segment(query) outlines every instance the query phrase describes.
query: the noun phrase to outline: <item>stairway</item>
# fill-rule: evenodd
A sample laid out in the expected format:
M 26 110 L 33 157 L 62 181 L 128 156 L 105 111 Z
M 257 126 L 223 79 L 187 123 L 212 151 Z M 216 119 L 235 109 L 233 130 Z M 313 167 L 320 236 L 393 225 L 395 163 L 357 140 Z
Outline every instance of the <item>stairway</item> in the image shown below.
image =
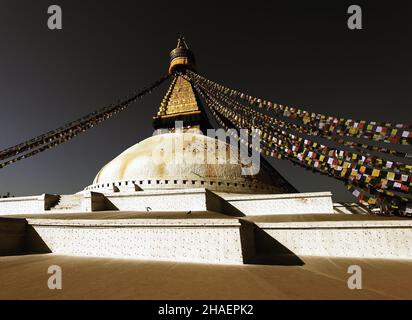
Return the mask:
M 78 195 L 74 194 L 76 195 L 60 195 L 60 198 L 58 202 L 51 210 L 56 211 L 61 211 L 80 212 L 81 210 L 81 203 L 82 195 Z

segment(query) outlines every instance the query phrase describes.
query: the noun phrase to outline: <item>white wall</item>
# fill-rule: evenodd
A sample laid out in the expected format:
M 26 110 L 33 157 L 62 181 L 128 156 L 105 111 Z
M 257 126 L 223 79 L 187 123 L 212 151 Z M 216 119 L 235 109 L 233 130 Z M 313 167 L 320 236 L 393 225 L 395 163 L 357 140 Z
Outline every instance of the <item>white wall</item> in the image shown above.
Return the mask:
M 240 222 L 236 219 L 170 219 L 98 220 L 60 220 L 28 219 L 29 223 L 39 235 L 52 252 L 57 254 L 87 256 L 178 261 L 211 263 L 238 264 L 243 263 L 243 257 L 240 234 Z
M 311 222 L 267 223 L 257 223 L 256 225 L 278 242 L 297 255 L 308 256 L 360 257 L 370 258 L 397 259 L 412 259 L 412 221 L 404 220 L 357 221 L 352 221 Z

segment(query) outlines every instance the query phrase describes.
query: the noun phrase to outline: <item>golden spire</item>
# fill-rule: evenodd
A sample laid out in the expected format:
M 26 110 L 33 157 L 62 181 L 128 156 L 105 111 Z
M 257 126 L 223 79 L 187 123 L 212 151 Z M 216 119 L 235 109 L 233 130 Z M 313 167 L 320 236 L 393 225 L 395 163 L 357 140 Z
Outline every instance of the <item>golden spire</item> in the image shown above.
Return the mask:
M 165 128 L 170 129 L 174 128 L 175 121 L 183 121 L 183 125 L 184 129 L 202 129 L 208 127 L 208 125 L 199 100 L 191 83 L 180 75 L 174 74 L 170 85 L 161 103 L 157 116 L 153 118 L 155 129 Z M 184 38 L 181 36 L 178 40 L 177 46 L 170 54 L 170 64 L 169 71 L 171 74 L 175 71 L 180 71 L 184 73 L 185 69 L 196 70 L 194 54 L 189 50 Z

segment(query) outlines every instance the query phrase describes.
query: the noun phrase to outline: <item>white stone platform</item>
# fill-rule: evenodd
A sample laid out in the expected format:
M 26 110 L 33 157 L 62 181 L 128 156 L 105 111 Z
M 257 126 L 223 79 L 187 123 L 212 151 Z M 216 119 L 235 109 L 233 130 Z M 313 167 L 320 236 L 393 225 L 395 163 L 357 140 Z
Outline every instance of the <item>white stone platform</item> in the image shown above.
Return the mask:
M 206 212 L 200 216 L 195 214 L 196 218 L 186 218 L 185 213 L 171 219 L 159 217 L 157 212 L 155 218 L 144 218 L 144 215 L 137 219 L 85 219 L 62 217 L 58 219 L 40 219 L 28 218 L 27 222 L 32 231 L 32 235 L 38 236 L 51 253 L 67 255 L 158 260 L 207 263 L 228 264 L 243 264 L 248 258 L 254 254 L 253 233 L 243 229 L 251 228 L 249 224 L 243 225 L 238 219 L 230 218 L 229 219 L 212 217 Z M 249 239 L 244 238 L 251 235 Z M 145 213 L 146 216 L 151 214 Z
M 74 196 L 45 195 L 29 197 L 21 197 L 0 199 L 0 215 L 60 212 L 87 212 L 111 210 L 128 211 L 214 211 L 226 214 L 242 216 L 257 215 L 292 214 L 333 213 L 333 206 L 330 192 L 282 194 L 246 194 L 216 193 L 204 188 L 195 188 L 191 189 L 157 190 L 102 193 L 84 191 Z M 63 206 L 66 210 L 57 210 Z M 60 204 L 65 200 L 65 205 Z
M 7 218 L 0 218 L 0 255 L 27 252 L 52 253 L 68 255 L 159 260 L 227 264 L 255 263 L 304 265 L 300 257 L 310 256 L 389 259 L 412 259 L 412 220 L 405 218 L 383 217 L 360 215 L 334 214 L 270 215 L 239 217 L 233 217 L 211 212 L 125 212 L 113 211 L 70 214 L 41 214 Z
M 281 194 L 263 194 L 259 195 L 219 193 L 219 195 L 231 205 L 241 212 L 246 216 L 255 215 L 293 214 L 311 214 L 334 213 L 333 209 L 332 196 L 331 192 L 315 192 L 313 193 L 303 193 Z
M 407 259 L 412 259 L 412 220 L 407 218 L 398 218 L 356 215 L 334 214 L 336 215 L 319 215 L 256 217 L 252 220 L 260 232 L 257 237 L 270 237 L 277 247 L 282 247 L 283 253 L 290 252 L 299 256 L 355 257 L 364 258 Z M 256 237 L 256 242 L 261 241 Z
M 0 198 L 0 215 L 19 214 L 42 213 L 49 209 L 56 201 L 58 197 L 57 195 L 42 194 L 40 195 L 20 197 Z

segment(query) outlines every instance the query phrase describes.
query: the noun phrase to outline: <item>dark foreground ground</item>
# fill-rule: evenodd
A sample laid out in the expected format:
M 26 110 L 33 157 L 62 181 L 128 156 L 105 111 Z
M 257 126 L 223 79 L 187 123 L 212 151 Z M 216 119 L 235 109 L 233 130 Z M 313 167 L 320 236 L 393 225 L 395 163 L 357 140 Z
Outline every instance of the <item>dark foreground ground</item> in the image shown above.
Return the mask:
M 302 266 L 256 265 L 213 265 L 95 258 L 60 256 L 52 254 L 0 257 L 0 299 L 412 299 L 412 261 L 397 260 L 356 259 L 313 257 L 300 257 L 306 263 Z M 48 275 L 47 270 L 50 265 L 58 265 L 62 268 L 63 278 L 62 290 L 50 290 L 47 286 Z M 351 276 L 347 272 L 348 266 L 355 264 L 362 268 L 363 290 L 349 290 L 347 284 L 347 279 Z

